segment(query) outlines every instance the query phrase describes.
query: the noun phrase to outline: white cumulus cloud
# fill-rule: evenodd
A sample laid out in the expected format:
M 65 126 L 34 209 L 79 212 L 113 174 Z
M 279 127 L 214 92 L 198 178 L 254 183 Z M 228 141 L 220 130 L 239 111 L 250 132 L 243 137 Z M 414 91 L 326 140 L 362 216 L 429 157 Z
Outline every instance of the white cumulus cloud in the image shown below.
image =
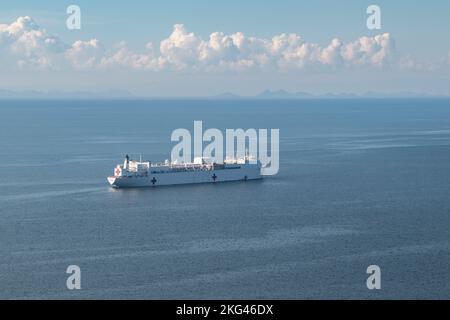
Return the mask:
M 27 68 L 25 67 L 49 68 L 54 67 L 56 62 L 61 54 L 65 51 L 67 47 L 58 37 L 48 34 L 46 30 L 41 28 L 34 22 L 32 18 L 27 16 L 20 17 L 14 22 L 10 24 L 0 24 L 0 48 L 2 55 L 5 59 L 11 59 L 15 61 L 19 67 Z
M 105 49 L 96 38 L 88 41 L 83 41 L 79 40 L 74 43 L 65 53 L 67 60 L 77 69 L 89 69 L 97 66 L 101 61 L 105 53 Z
M 395 45 L 390 33 L 375 36 L 375 37 L 362 37 L 357 40 L 345 45 L 342 50 L 342 57 L 348 62 L 357 65 L 368 65 L 382 66 L 393 61 L 395 57 Z
M 413 61 L 398 57 L 393 37 L 388 33 L 369 37 L 365 36 L 349 42 L 344 42 L 336 38 L 324 45 L 306 41 L 296 33 L 276 35 L 270 39 L 247 36 L 240 32 L 229 34 L 214 31 L 206 40 L 187 30 L 183 24 L 174 25 L 172 33 L 157 45 L 150 43 L 140 52 L 133 51 L 124 43 L 114 48 L 106 48 L 96 39 L 76 41 L 70 45 L 65 43 L 56 36 L 51 35 L 44 29 L 40 27 L 29 17 L 21 17 L 10 24 L 0 24 L 0 52 L 4 58 L 21 68 L 37 67 L 44 68 L 87 70 L 122 68 L 142 71 L 185 70 L 197 72 L 267 70 L 283 72 L 295 72 L 307 68 L 319 69 L 374 68 L 414 66 Z
M 103 56 L 101 61 L 99 67 L 104 69 L 117 68 L 129 68 L 135 70 L 148 70 L 159 71 L 162 67 L 163 63 L 161 62 L 161 58 L 157 57 L 154 53 L 154 49 L 152 44 L 148 43 L 146 46 L 146 51 L 143 53 L 136 53 L 132 51 L 123 42 L 116 51 L 108 55 Z

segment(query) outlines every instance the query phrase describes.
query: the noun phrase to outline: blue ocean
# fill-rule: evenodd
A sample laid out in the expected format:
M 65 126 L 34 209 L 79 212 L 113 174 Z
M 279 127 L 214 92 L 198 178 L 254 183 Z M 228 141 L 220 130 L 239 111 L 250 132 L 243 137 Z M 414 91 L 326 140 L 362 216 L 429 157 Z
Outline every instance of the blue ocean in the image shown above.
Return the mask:
M 173 100 L 60 101 L 0 101 L 0 298 L 11 299 L 394 299 L 418 298 L 450 299 L 450 99 L 438 99 L 194 100 Z M 179 128 L 192 129 L 194 120 L 202 120 L 205 128 L 280 128 L 280 170 L 278 175 L 259 181 L 128 190 L 116 190 L 109 187 L 106 178 L 127 153 L 155 161 L 168 159 L 174 143 L 170 141 L 172 130 Z M 372 264 L 381 268 L 381 290 L 368 290 L 366 269 Z M 67 290 L 68 265 L 78 265 L 81 270 L 81 290 Z

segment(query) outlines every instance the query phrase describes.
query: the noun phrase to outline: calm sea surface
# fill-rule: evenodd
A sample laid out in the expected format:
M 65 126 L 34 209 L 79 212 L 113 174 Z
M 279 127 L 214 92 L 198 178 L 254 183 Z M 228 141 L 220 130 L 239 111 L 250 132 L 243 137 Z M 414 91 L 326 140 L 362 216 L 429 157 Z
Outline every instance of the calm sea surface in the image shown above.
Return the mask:
M 191 101 L 0 101 L 0 298 L 186 298 L 190 299 L 289 298 L 450 298 L 450 100 Z M 200 185 L 133 190 L 112 190 L 105 181 L 125 153 L 142 155 L 149 160 L 167 160 L 173 145 L 169 137 L 175 128 L 193 129 L 193 120 L 202 120 L 205 128 L 280 128 L 280 175 L 258 182 Z M 367 266 L 380 265 L 382 273 L 382 290 L 374 292 L 366 288 Z M 70 265 L 80 265 L 82 289 L 74 292 L 66 289 L 66 268 Z

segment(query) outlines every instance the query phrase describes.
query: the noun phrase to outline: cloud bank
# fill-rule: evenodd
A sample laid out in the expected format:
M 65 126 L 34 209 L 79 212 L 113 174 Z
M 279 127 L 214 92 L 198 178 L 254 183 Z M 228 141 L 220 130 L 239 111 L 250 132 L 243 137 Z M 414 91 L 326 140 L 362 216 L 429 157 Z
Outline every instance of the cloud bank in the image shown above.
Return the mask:
M 166 70 L 206 72 L 229 71 L 268 70 L 282 72 L 296 71 L 308 68 L 328 70 L 351 68 L 383 68 L 404 66 L 411 67 L 413 62 L 404 63 L 397 55 L 393 37 L 388 33 L 370 37 L 362 37 L 346 43 L 338 39 L 334 39 L 325 46 L 305 41 L 299 34 L 281 34 L 268 39 L 247 36 L 240 32 L 229 34 L 214 31 L 206 41 L 188 30 L 181 24 L 174 25 L 172 34 L 157 45 L 149 42 L 141 52 L 134 52 L 123 43 L 113 48 L 107 48 L 98 40 L 77 41 L 72 44 L 66 44 L 56 36 L 50 34 L 29 17 L 25 16 L 19 18 L 11 24 L 0 24 L 0 52 L 4 58 L 0 68 L 39 69 L 62 69 L 89 70 L 123 68 L 128 69 L 158 72 Z

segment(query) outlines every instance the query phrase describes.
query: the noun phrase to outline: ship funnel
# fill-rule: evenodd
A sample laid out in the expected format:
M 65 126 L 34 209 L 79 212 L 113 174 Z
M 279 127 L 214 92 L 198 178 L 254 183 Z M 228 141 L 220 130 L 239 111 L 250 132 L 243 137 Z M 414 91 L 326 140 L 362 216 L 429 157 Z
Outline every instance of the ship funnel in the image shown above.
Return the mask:
M 130 156 L 126 155 L 123 167 L 126 171 L 129 167 L 129 157 Z

